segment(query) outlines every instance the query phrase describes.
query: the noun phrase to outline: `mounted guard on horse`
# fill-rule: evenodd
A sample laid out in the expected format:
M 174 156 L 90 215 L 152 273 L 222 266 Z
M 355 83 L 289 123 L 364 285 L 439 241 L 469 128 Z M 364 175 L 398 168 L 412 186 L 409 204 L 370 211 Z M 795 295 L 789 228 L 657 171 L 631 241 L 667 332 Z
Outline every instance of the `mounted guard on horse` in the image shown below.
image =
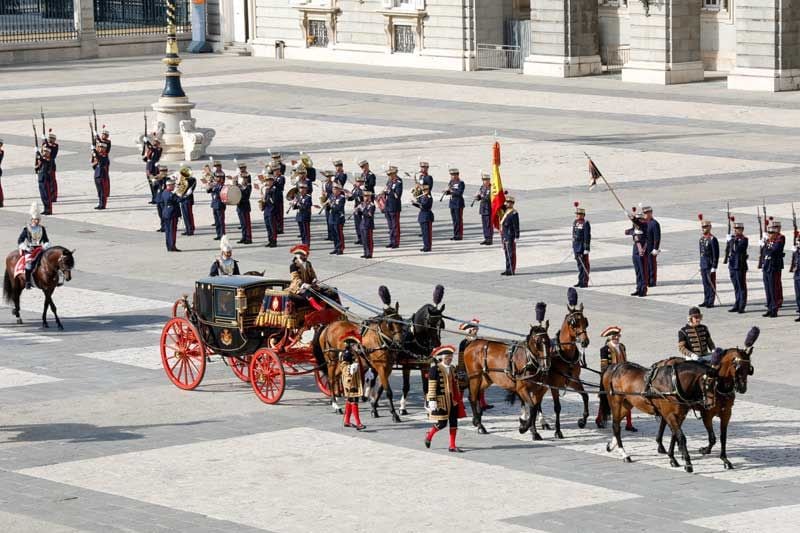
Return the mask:
M 46 228 L 41 223 L 41 212 L 37 203 L 34 202 L 31 206 L 29 212 L 32 220 L 25 226 L 19 236 L 17 241 L 20 257 L 14 271 L 15 277 L 21 274 L 24 269 L 25 287 L 28 291 L 33 288 L 32 279 L 32 275 L 33 269 L 39 259 L 42 252 L 50 247 L 50 242 L 48 237 Z

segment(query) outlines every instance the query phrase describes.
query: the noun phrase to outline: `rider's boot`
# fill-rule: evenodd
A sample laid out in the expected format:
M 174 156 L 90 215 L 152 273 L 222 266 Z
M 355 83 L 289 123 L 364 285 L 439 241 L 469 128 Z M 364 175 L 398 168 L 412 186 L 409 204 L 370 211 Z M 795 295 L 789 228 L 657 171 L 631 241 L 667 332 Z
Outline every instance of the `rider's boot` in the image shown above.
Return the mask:
M 26 289 L 31 289 L 33 288 L 32 281 L 32 270 L 30 270 L 26 269 L 25 273 Z

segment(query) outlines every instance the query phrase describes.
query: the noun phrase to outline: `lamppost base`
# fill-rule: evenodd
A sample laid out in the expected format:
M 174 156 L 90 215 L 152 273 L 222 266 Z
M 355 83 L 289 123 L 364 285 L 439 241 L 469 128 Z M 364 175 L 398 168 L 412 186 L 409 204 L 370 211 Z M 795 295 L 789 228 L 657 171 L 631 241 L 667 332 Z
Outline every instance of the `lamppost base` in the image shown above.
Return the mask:
M 163 150 L 161 161 L 190 161 L 203 158 L 215 135 L 215 130 L 208 128 L 197 128 L 195 120 L 191 115 L 191 110 L 196 106 L 185 97 L 171 97 L 163 96 L 151 106 L 156 113 L 156 119 L 160 133 L 160 137 Z

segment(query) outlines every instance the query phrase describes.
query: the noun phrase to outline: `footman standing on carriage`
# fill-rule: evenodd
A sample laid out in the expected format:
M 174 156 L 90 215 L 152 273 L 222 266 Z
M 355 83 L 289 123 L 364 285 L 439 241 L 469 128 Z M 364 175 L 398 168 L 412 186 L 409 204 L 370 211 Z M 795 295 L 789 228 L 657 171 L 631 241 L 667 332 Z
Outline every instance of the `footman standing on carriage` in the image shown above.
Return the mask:
M 450 180 L 445 195 L 449 195 L 449 207 L 451 215 L 453 230 L 453 236 L 449 240 L 458 241 L 463 240 L 463 212 L 465 205 L 463 196 L 465 188 L 464 182 L 460 180 L 460 173 L 458 168 L 449 168 Z
M 29 224 L 24 227 L 19 237 L 17 242 L 20 254 L 24 257 L 25 263 L 25 275 L 26 289 L 32 289 L 32 282 L 31 278 L 34 264 L 39 255 L 50 246 L 50 244 L 46 229 L 41 223 L 41 212 L 37 203 L 34 202 L 31 206 L 29 211 L 31 219 Z
M 506 196 L 505 203 L 505 207 L 500 222 L 500 228 L 505 258 L 506 270 L 500 275 L 510 276 L 515 275 L 516 265 L 516 241 L 520 236 L 520 228 L 518 212 L 514 209 L 515 199 L 513 196 Z
M 735 222 L 734 218 L 730 217 L 733 223 L 734 235 L 728 235 L 726 238 L 730 246 L 729 250 L 728 265 L 730 278 L 734 289 L 735 297 L 735 301 L 729 312 L 733 312 L 744 313 L 747 303 L 747 284 L 746 279 L 748 268 L 747 262 L 748 258 L 748 247 L 749 243 L 748 239 L 744 234 L 744 224 L 740 222 Z
M 456 446 L 458 419 L 466 416 L 456 374 L 456 367 L 452 364 L 455 348 L 451 345 L 444 345 L 434 349 L 430 355 L 437 361 L 431 365 L 428 376 L 428 386 L 427 397 L 429 413 L 429 419 L 435 423 L 426 434 L 424 442 L 426 448 L 430 448 L 431 442 L 435 434 L 449 425 L 450 442 L 449 443 L 449 452 L 463 452 L 460 448 Z
M 704 301 L 698 307 L 714 308 L 716 298 L 717 300 L 716 283 L 716 273 L 719 261 L 720 252 L 717 238 L 711 233 L 712 225 L 710 221 L 704 220 L 702 214 L 697 215 L 701 222 L 702 234 L 699 240 L 700 264 L 700 270 L 704 291 Z
M 346 199 L 342 186 L 338 181 L 334 181 L 333 186 L 333 195 L 330 201 L 330 208 L 329 221 L 333 231 L 334 243 L 334 247 L 330 254 L 333 255 L 342 255 L 345 248 L 344 226 L 345 218 L 345 209 Z
M 373 201 L 373 192 L 365 190 L 363 202 L 356 208 L 360 215 L 360 225 L 359 227 L 361 238 L 360 238 L 364 252 L 361 258 L 370 259 L 373 255 L 374 246 L 373 237 L 375 211 L 376 207 Z
M 698 307 L 693 307 L 689 309 L 688 323 L 679 330 L 678 335 L 678 350 L 684 358 L 704 362 L 709 362 L 711 358 L 711 352 L 716 348 L 708 329 L 702 322 L 703 315 Z
M 491 175 L 482 172 L 481 177 L 482 183 L 478 192 L 473 198 L 479 202 L 479 213 L 481 217 L 484 240 L 479 245 L 492 245 L 493 239 L 493 228 L 491 218 Z
M 208 185 L 206 190 L 211 196 L 211 207 L 213 215 L 216 236 L 213 240 L 220 240 L 225 234 L 225 213 L 226 205 L 221 198 L 221 192 L 225 184 L 225 174 L 221 170 L 221 162 L 214 161 L 215 170 L 213 174 L 213 181 Z
M 784 260 L 785 238 L 781 233 L 781 223 L 778 221 L 773 221 L 768 227 L 768 237 L 763 245 L 764 249 L 763 279 L 767 300 L 767 312 L 762 316 L 767 317 L 778 317 L 778 311 L 782 305 L 783 301 L 783 290 L 781 277 L 784 266 Z
M 626 346 L 620 342 L 621 330 L 620 326 L 608 326 L 600 335 L 606 338 L 606 344 L 600 349 L 600 362 L 601 376 L 608 366 L 628 361 L 627 360 Z M 601 405 L 598 409 L 596 424 L 599 428 L 605 427 L 606 418 Z M 634 432 L 639 431 L 633 426 L 631 412 L 629 409 L 626 415 L 626 431 Z
M 51 168 L 52 162 L 50 158 L 50 152 L 48 147 L 44 146 L 39 150 L 37 148 L 36 155 L 35 169 L 37 173 L 37 179 L 40 197 L 43 208 L 43 215 L 52 215 L 51 190 Z
M 589 281 L 590 263 L 589 258 L 591 238 L 591 226 L 589 222 L 585 217 L 586 213 L 585 209 L 579 206 L 579 202 L 574 202 L 576 218 L 573 223 L 572 240 L 573 253 L 578 267 L 578 282 L 573 286 L 583 288 L 588 287 Z
M 220 254 L 211 265 L 210 269 L 209 276 L 225 276 L 240 275 L 240 271 L 238 261 L 234 260 L 232 256 L 233 251 L 229 240 L 227 236 L 223 236 L 220 242 Z
M 364 392 L 362 375 L 359 361 L 359 357 L 356 351 L 356 347 L 361 343 L 361 339 L 353 335 L 347 335 L 342 340 L 345 347 L 340 353 L 340 371 L 343 394 L 346 400 L 343 423 L 344 428 L 355 427 L 359 432 L 367 427 L 361 423 L 358 403 Z M 355 425 L 351 424 L 351 415 L 355 421 Z
M 180 199 L 175 192 L 175 181 L 172 179 L 167 179 L 165 185 L 165 190 L 159 193 L 158 200 L 162 222 L 162 227 L 164 231 L 167 251 L 172 252 L 181 252 L 176 246 L 178 220 L 181 216 L 180 203 Z

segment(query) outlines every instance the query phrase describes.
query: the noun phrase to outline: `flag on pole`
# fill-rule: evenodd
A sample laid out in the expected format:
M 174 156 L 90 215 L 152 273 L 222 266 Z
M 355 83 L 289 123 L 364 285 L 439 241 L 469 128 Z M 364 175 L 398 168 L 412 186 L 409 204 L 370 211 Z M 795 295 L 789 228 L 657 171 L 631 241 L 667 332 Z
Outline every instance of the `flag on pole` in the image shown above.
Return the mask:
M 590 192 L 596 185 L 597 180 L 601 178 L 602 174 L 594 163 L 590 157 L 588 161 L 590 173 L 590 184 L 589 188 Z
M 500 219 L 505 201 L 505 191 L 502 184 L 500 173 L 500 147 L 499 142 L 495 141 L 493 148 L 493 159 L 491 185 L 491 218 L 493 226 L 497 229 L 500 229 Z

